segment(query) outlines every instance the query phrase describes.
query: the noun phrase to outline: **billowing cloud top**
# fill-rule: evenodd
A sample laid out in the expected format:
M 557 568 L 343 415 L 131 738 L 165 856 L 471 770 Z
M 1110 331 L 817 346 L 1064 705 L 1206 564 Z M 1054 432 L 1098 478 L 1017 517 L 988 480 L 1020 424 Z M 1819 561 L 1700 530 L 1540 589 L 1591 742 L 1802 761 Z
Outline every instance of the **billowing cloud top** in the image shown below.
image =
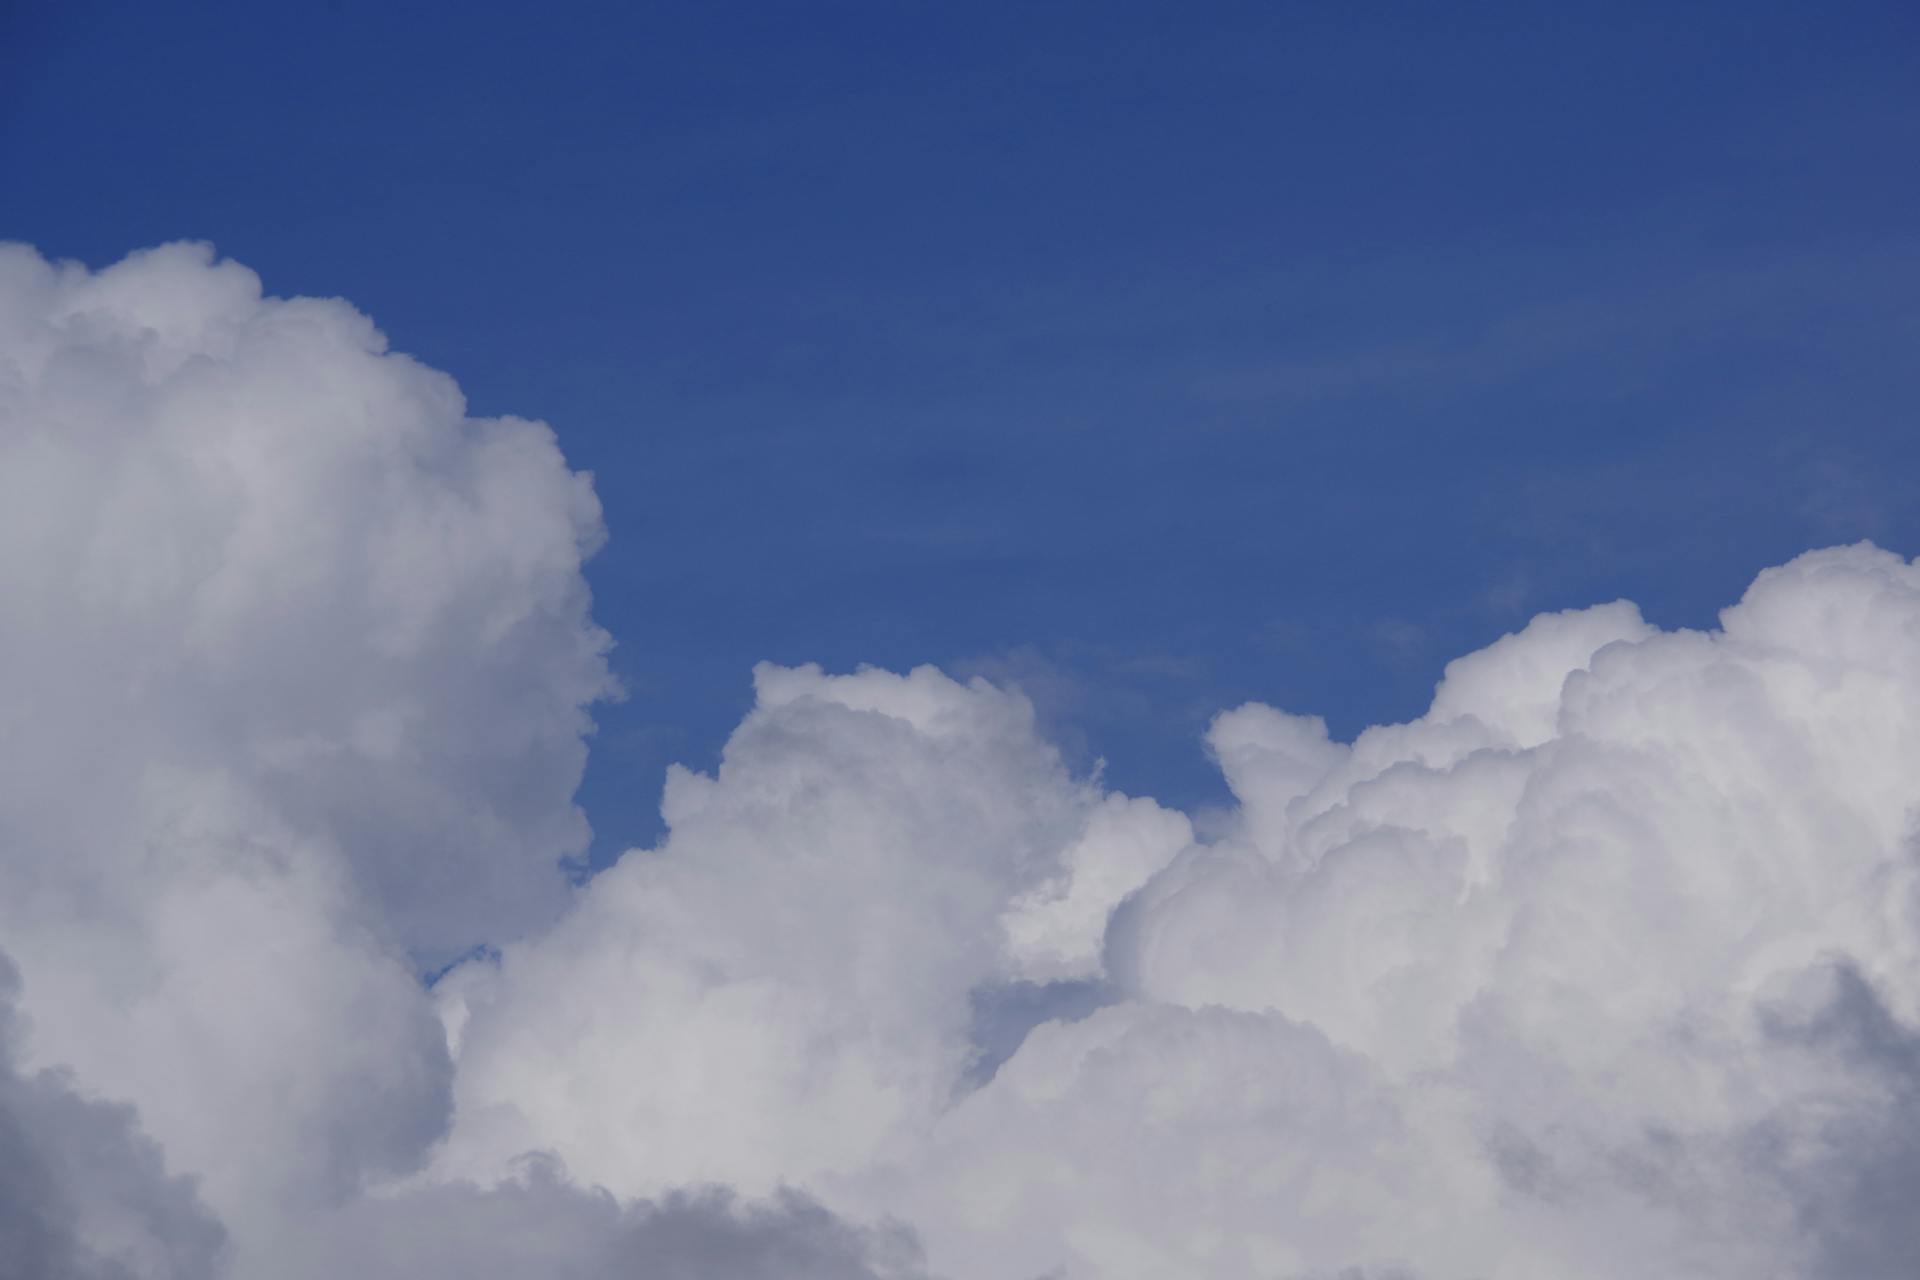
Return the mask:
M 596 500 L 538 423 L 469 419 L 451 381 L 397 354 L 344 302 L 266 299 L 250 272 L 177 245 L 95 272 L 0 248 L 0 944 L 19 971 L 0 1030 L 0 1238 L 24 1276 L 1140 1277 L 1901 1277 L 1920 1247 L 1920 930 L 1915 819 L 1920 760 L 1920 567 L 1869 546 L 1815 552 L 1763 573 L 1713 632 L 1660 632 L 1624 602 L 1548 616 L 1449 667 L 1426 716 L 1334 743 L 1321 721 L 1254 704 L 1221 713 L 1208 737 L 1237 803 L 1203 838 L 1185 816 L 1067 769 L 1018 692 L 939 673 L 758 668 L 755 703 L 711 775 L 675 769 L 663 792 L 667 835 L 571 892 L 558 868 L 587 835 L 573 801 L 592 701 L 612 691 L 580 566 L 601 537 Z M 480 943 L 490 948 L 426 989 L 417 974 Z

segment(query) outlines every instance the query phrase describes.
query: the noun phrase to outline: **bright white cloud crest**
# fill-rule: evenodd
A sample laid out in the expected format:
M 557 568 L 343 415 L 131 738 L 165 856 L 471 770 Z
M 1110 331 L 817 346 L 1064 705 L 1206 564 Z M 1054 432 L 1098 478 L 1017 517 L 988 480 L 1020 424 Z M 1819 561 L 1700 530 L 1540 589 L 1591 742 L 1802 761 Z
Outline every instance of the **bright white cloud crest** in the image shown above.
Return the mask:
M 1920 1247 L 1920 932 L 1915 819 L 1920 760 L 1920 568 L 1869 546 L 1816 552 L 1762 574 L 1712 633 L 1659 632 L 1624 603 L 1548 616 L 1449 667 L 1426 717 L 1333 743 L 1320 721 L 1254 705 L 1222 713 L 1208 736 L 1238 805 L 1202 839 L 1182 814 L 1071 773 L 1018 693 L 938 673 L 759 668 L 755 703 L 711 775 L 675 769 L 663 793 L 668 836 L 570 891 L 559 867 L 587 837 L 574 803 L 591 703 L 612 691 L 580 566 L 601 538 L 595 497 L 538 423 L 471 419 L 450 380 L 399 355 L 344 302 L 266 299 L 245 269 L 178 245 L 93 273 L 0 248 L 0 944 L 21 975 L 0 1090 L 0 1243 L 38 1250 L 27 1274 L 146 1277 L 379 1275 L 1141 1277 L 1896 1277 Z M 482 942 L 499 948 L 424 989 L 417 974 Z

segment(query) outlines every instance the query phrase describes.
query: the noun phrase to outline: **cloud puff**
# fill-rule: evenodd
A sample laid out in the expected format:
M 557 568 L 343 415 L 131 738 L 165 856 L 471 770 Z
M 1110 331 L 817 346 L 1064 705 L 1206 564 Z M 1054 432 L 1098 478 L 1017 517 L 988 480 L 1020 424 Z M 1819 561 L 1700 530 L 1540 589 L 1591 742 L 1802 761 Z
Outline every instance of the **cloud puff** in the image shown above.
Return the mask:
M 11 1060 L 20 1031 L 12 1008 L 19 982 L 10 962 L 0 954 L 0 1276 L 22 1280 L 212 1280 L 224 1263 L 225 1237 L 187 1180 L 166 1173 L 158 1148 L 139 1131 L 131 1109 L 90 1101 L 75 1094 L 69 1080 L 55 1071 L 21 1076 Z
M 245 792 L 300 837 L 327 843 L 398 942 L 431 959 L 516 931 L 563 901 L 554 861 L 584 848 L 586 825 L 570 800 L 584 763 L 585 704 L 609 691 L 604 634 L 591 624 L 580 563 L 603 536 L 589 480 L 568 470 L 545 426 L 511 419 L 471 420 L 451 379 L 395 353 L 366 318 L 338 300 L 264 298 L 253 273 L 183 244 L 136 255 L 100 273 L 46 263 L 21 246 L 0 248 L 0 451 L 0 581 L 9 613 L 0 696 L 9 722 L 35 724 L 33 743 L 10 757 L 12 806 L 40 797 L 36 826 L 77 822 L 57 769 L 83 753 L 116 785 L 137 788 L 159 758 L 182 775 L 212 775 Z M 72 845 L 91 863 L 128 838 L 117 807 Z
M 142 1122 L 222 1213 L 258 1217 L 261 1203 L 326 1202 L 416 1165 L 446 1120 L 450 1063 L 413 969 L 554 916 L 566 901 L 558 860 L 581 849 L 587 831 L 570 798 L 584 760 L 585 704 L 608 688 L 604 636 L 590 623 L 580 561 L 600 537 L 595 499 L 537 423 L 468 420 L 452 381 L 386 349 L 383 337 L 344 302 L 264 298 L 253 274 L 197 246 L 169 246 L 96 273 L 0 247 L 0 671 L 0 772 L 0 935 L 23 971 L 31 1064 L 68 1066 L 89 1090 L 138 1105 Z
M 612 689 L 580 569 L 601 535 L 593 493 L 537 423 L 469 419 L 451 381 L 398 355 L 344 302 L 267 299 L 246 270 L 176 246 L 95 273 L 0 248 L 0 942 L 19 964 L 21 1020 L 0 1050 L 0 1251 L 42 1276 L 636 1276 L 1482 1278 L 1901 1277 L 1920 1244 L 1905 1206 L 1920 1178 L 1920 567 L 1869 546 L 1815 552 L 1761 575 L 1711 632 L 1661 632 L 1624 602 L 1549 616 L 1449 666 L 1426 716 L 1335 743 L 1321 720 L 1255 704 L 1222 713 L 1207 735 L 1236 803 L 1206 825 L 1070 770 L 1016 692 L 936 672 L 760 667 L 753 705 L 712 774 L 672 770 L 663 795 L 667 835 L 571 892 L 558 868 L 587 834 L 573 802 L 592 702 Z M 428 991 L 419 972 L 485 942 Z
M 235 1275 L 280 1275 L 313 1250 L 313 1224 L 351 1212 L 368 1191 L 419 1170 L 450 1116 L 453 1068 L 441 1024 L 416 974 L 482 942 L 505 942 L 560 915 L 571 893 L 560 866 L 588 837 L 572 798 L 585 758 L 586 705 L 612 689 L 580 566 L 602 537 L 590 479 L 568 470 L 547 427 L 532 422 L 469 418 L 452 380 L 395 353 L 366 319 L 341 301 L 265 298 L 253 273 L 185 244 L 135 255 L 99 273 L 0 245 L 0 845 L 0 940 L 22 971 L 21 1082 L 8 1084 L 17 1188 L 51 1188 L 8 1227 L 37 1277 L 86 1244 L 119 1206 L 153 1167 L 189 1176 L 229 1236 Z M 659 1237 L 685 1218 L 593 1201 L 612 1236 Z M 741 1218 L 743 1231 L 772 1239 L 780 1222 L 819 1235 L 814 1217 Z M 206 1256 L 138 1264 L 131 1276 L 198 1273 Z M 560 1249 L 545 1274 L 613 1274 Z M 134 1113 L 146 1138 L 112 1138 Z M 540 1204 L 564 1202 L 552 1178 L 540 1185 Z M 733 1220 L 702 1208 L 716 1237 Z
M 1913 1186 L 1912 1028 L 1920 1018 L 1914 789 L 1920 737 L 1920 569 L 1882 551 L 1854 548 L 1812 554 L 1762 575 L 1714 633 L 1657 633 L 1623 605 L 1552 616 L 1449 668 L 1427 717 L 1331 747 L 1317 723 L 1254 707 L 1222 716 L 1211 736 L 1242 806 L 1225 838 L 1187 852 L 1121 910 L 1107 936 L 1110 966 L 1125 995 L 1150 1007 L 1219 1008 L 1314 1029 L 1356 1060 L 1405 1131 L 1338 1193 L 1270 1198 L 1302 1140 L 1323 1177 L 1347 1173 L 1354 1143 L 1245 1100 L 1236 1080 L 1286 1070 L 1283 1054 L 1212 1053 L 1182 1114 L 1198 1132 L 1264 1130 L 1270 1156 L 1169 1222 L 1168 1235 L 1211 1221 L 1230 1239 L 1249 1240 L 1317 1203 L 1326 1215 L 1279 1231 L 1304 1272 L 1379 1254 L 1439 1275 L 1898 1275 L 1912 1233 L 1881 1206 L 1893 1185 Z M 1181 1185 L 1228 1160 L 1215 1142 L 1161 1157 L 1162 1185 Z M 1344 1232 L 1326 1226 L 1358 1207 L 1364 1219 Z M 1100 1274 L 1153 1274 L 1100 1262 Z
M 445 996 L 460 1042 L 454 1167 L 473 1175 L 514 1148 L 552 1146 L 609 1185 L 640 1192 L 690 1176 L 755 1186 L 798 1178 L 850 1214 L 897 1213 L 921 1228 L 934 1266 L 957 1274 L 1308 1276 L 1897 1275 L 1912 1242 L 1888 1183 L 1914 1185 L 1913 1036 L 1919 1017 L 1912 778 L 1920 775 L 1920 569 L 1864 546 L 1814 554 L 1762 575 L 1715 632 L 1658 632 L 1625 603 L 1549 616 L 1450 667 L 1423 719 L 1331 743 L 1321 722 L 1253 705 L 1221 715 L 1209 737 L 1239 804 L 1205 843 L 1179 816 L 1065 776 L 1015 699 L 922 670 L 905 677 L 762 670 L 759 701 L 712 779 L 679 774 L 668 788 L 669 840 L 603 876 L 561 929 L 462 975 Z M 1110 1007 L 1039 1025 L 989 1077 L 968 1073 L 963 999 L 1021 981 L 1096 982 Z
M 1148 802 L 1108 796 L 1072 777 L 1036 731 L 1029 704 L 980 680 L 964 686 L 928 667 L 900 676 L 871 669 L 846 676 L 764 666 L 755 673 L 757 704 L 727 744 L 716 776 L 674 770 L 662 806 L 671 832 L 659 849 L 634 852 L 597 878 L 559 929 L 452 975 L 439 989 L 459 1051 L 458 1121 L 442 1167 L 475 1174 L 525 1148 L 554 1146 L 583 1177 L 641 1195 L 687 1180 L 718 1180 L 753 1190 L 852 1174 L 912 1152 L 973 1061 L 974 993 L 1043 972 L 1080 974 L 1094 967 L 1105 910 L 1173 854 L 1189 832 L 1185 820 Z

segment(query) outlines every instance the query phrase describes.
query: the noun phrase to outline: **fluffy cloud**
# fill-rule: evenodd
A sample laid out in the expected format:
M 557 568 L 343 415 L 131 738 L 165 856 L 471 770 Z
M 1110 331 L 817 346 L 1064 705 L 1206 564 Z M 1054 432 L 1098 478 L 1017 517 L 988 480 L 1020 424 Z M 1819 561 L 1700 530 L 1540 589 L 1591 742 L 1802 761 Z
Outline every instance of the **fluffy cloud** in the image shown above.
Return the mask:
M 449 956 L 556 911 L 564 893 L 553 862 L 584 847 L 586 825 L 570 800 L 584 762 L 585 704 L 609 690 L 604 635 L 591 624 L 580 563 L 602 536 L 589 479 L 568 471 L 546 427 L 518 420 L 471 420 L 451 379 L 394 353 L 368 320 L 340 301 L 263 298 L 254 274 L 195 245 L 142 253 L 98 274 L 46 263 L 22 247 L 0 248 L 0 535 L 0 584 L 9 610 L 0 698 L 8 722 L 36 727 L 8 756 L 10 823 L 52 830 L 80 822 L 60 769 L 81 756 L 116 789 L 142 790 L 160 759 L 192 786 L 213 778 L 337 855 L 391 937 L 426 958 Z M 66 843 L 76 878 L 122 853 L 133 833 L 179 819 L 162 811 L 180 785 L 169 778 L 102 814 Z
M 452 380 L 388 350 L 368 320 L 340 301 L 265 298 L 253 273 L 191 245 L 140 253 L 98 274 L 0 245 L 0 845 L 0 940 L 22 971 L 21 1085 L 11 1087 L 42 1184 L 86 1208 L 115 1190 L 107 1131 L 128 1113 L 226 1226 L 235 1275 L 289 1275 L 289 1257 L 311 1255 L 313 1227 L 422 1165 L 451 1113 L 452 1066 L 441 1024 L 417 976 L 421 967 L 551 922 L 569 901 L 561 860 L 582 850 L 588 831 L 571 798 L 584 763 L 588 703 L 612 690 L 580 565 L 602 536 L 589 478 L 568 470 L 547 427 L 526 421 L 469 419 Z M 65 1115 L 102 1133 L 85 1162 L 42 1132 Z M 15 1230 L 44 1219 L 44 1249 L 67 1248 L 66 1210 L 29 1205 Z M 617 1274 L 560 1250 L 546 1274 Z M 156 1158 L 129 1136 L 128 1188 Z M 123 1109 L 97 1112 L 46 1083 L 55 1068 L 80 1097 Z M 603 1234 L 659 1234 L 619 1218 Z M 128 1274 L 173 1275 L 156 1261 Z M 541 1203 L 564 1200 L 548 1178 Z
M 20 1032 L 13 1008 L 19 982 L 10 962 L 0 954 L 0 1276 L 22 1280 L 212 1280 L 224 1262 L 225 1233 L 201 1205 L 190 1182 L 166 1172 L 158 1148 L 139 1131 L 131 1110 L 81 1098 L 60 1072 L 20 1075 L 11 1061 Z
M 557 868 L 586 838 L 573 801 L 591 702 L 611 690 L 580 567 L 601 536 L 592 492 L 537 423 L 469 419 L 451 381 L 398 355 L 345 303 L 265 298 L 246 270 L 176 246 L 95 273 L 0 249 L 0 942 L 18 963 L 20 1023 L 0 1040 L 0 1252 L 38 1276 L 1100 1277 L 1440 1280 L 1904 1276 L 1920 1243 L 1906 1206 L 1920 1178 L 1920 567 L 1869 546 L 1815 552 L 1761 575 L 1711 632 L 1661 632 L 1624 602 L 1548 616 L 1449 667 L 1426 716 L 1335 743 L 1320 720 L 1256 704 L 1222 713 L 1207 736 L 1236 804 L 1208 826 L 1068 770 L 1017 692 L 940 673 L 760 667 L 754 705 L 711 775 L 673 770 L 661 804 L 669 833 L 572 892 Z M 428 991 L 419 972 L 487 942 Z
M 521 1147 L 553 1147 L 605 1184 L 640 1194 L 691 1176 L 765 1187 L 796 1178 L 848 1214 L 896 1213 L 920 1227 L 934 1265 L 955 1275 L 1572 1276 L 1896 1276 L 1915 1242 L 1897 1206 L 1919 1172 L 1914 777 L 1920 775 L 1920 569 L 1864 546 L 1814 554 L 1762 575 L 1714 633 L 1658 632 L 1625 603 L 1549 616 L 1448 668 L 1427 716 L 1334 744 L 1320 721 L 1253 705 L 1221 715 L 1209 738 L 1239 802 L 1214 839 L 1198 843 L 1181 817 L 1065 776 L 1016 699 L 938 676 L 761 671 L 759 700 L 713 778 L 677 774 L 666 794 L 671 837 L 602 876 L 562 928 L 464 972 L 442 994 L 460 1048 L 452 1168 L 473 1177 Z M 965 1011 L 1010 984 L 1043 982 L 1104 998 L 1107 1008 L 1041 1022 L 994 1072 L 967 1071 L 983 1037 Z
M 544 426 L 468 419 L 450 380 L 386 350 L 380 334 L 345 303 L 264 298 L 253 274 L 196 246 L 139 254 L 99 274 L 0 249 L 0 572 L 0 718 L 11 730 L 0 743 L 0 934 L 23 970 L 31 1065 L 69 1067 L 89 1090 L 131 1103 L 179 1167 L 198 1173 L 216 1210 L 253 1219 L 288 1203 L 324 1203 L 416 1165 L 445 1122 L 451 1072 L 443 1039 L 414 977 L 415 964 L 551 917 L 566 900 L 556 860 L 581 848 L 586 827 L 570 801 L 584 758 L 585 703 L 608 688 L 602 635 L 590 624 L 579 562 L 600 536 L 588 483 L 568 471 Z
M 1195 1132 L 1265 1130 L 1268 1155 L 1170 1222 L 1207 1223 L 1241 1242 L 1278 1229 L 1304 1273 L 1379 1254 L 1436 1275 L 1898 1275 L 1914 1243 L 1905 1217 L 1883 1207 L 1914 1187 L 1913 1028 L 1920 1019 L 1913 780 L 1920 767 L 1920 569 L 1884 552 L 1855 548 L 1813 554 L 1762 575 L 1714 633 L 1656 633 L 1623 605 L 1549 617 L 1448 669 L 1428 717 L 1331 747 L 1318 723 L 1251 707 L 1220 717 L 1212 738 L 1243 806 L 1225 839 L 1191 849 L 1121 910 L 1108 933 L 1109 966 L 1129 999 L 1311 1027 L 1358 1061 L 1349 1086 L 1369 1080 L 1405 1131 L 1337 1194 L 1268 1199 L 1298 1140 L 1307 1140 L 1319 1176 L 1346 1175 L 1354 1142 L 1324 1140 L 1234 1085 L 1249 1073 L 1286 1071 L 1285 1054 L 1212 1053 L 1193 1073 L 1223 1086 L 1178 1102 Z M 1162 1157 L 1163 1185 L 1181 1186 L 1233 1159 L 1212 1142 Z M 1364 1216 L 1350 1231 L 1288 1220 L 1309 1202 Z M 1096 1262 L 1102 1275 L 1155 1271 Z
M 1036 733 L 1030 705 L 981 681 L 964 686 L 927 667 L 902 676 L 871 670 L 848 676 L 762 666 L 756 673 L 757 704 L 727 745 L 716 777 L 674 770 L 662 805 L 671 833 L 659 849 L 635 852 L 599 877 L 559 929 L 453 975 L 439 990 L 459 1053 L 458 1122 L 441 1167 L 474 1174 L 528 1147 L 554 1146 L 582 1176 L 638 1194 L 687 1180 L 716 1180 L 755 1190 L 856 1175 L 889 1158 L 908 1159 L 972 1063 L 975 994 L 1049 968 L 1094 966 L 1106 907 L 1143 881 L 1185 841 L 1186 821 L 1147 802 L 1107 796 L 1070 776 Z

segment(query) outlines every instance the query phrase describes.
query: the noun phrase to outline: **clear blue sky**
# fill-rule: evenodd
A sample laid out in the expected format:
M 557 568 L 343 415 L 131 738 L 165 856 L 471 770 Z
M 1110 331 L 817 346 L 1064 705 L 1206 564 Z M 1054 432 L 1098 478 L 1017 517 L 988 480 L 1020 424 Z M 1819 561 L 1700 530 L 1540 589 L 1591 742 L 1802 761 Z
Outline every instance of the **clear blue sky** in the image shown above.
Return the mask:
M 1418 713 L 1443 662 L 1547 609 L 1630 595 L 1663 624 L 1707 624 L 1758 569 L 1812 545 L 1869 537 L 1912 555 L 1920 533 L 1920 7 L 1894 4 L 769 3 L 164 5 L 0 2 L 0 235 L 98 265 L 165 238 L 203 238 L 262 273 L 270 292 L 347 296 L 408 351 L 458 377 L 476 410 L 548 419 L 574 463 L 595 471 L 613 539 L 590 573 L 632 700 L 605 710 L 583 799 L 606 855 L 655 833 L 658 778 L 670 759 L 705 766 L 745 705 L 754 660 L 941 665 L 1022 679 L 1081 760 L 1104 754 L 1112 783 L 1190 805 L 1217 794 L 1197 738 L 1210 712 L 1250 697 L 1327 715 L 1338 732 Z

